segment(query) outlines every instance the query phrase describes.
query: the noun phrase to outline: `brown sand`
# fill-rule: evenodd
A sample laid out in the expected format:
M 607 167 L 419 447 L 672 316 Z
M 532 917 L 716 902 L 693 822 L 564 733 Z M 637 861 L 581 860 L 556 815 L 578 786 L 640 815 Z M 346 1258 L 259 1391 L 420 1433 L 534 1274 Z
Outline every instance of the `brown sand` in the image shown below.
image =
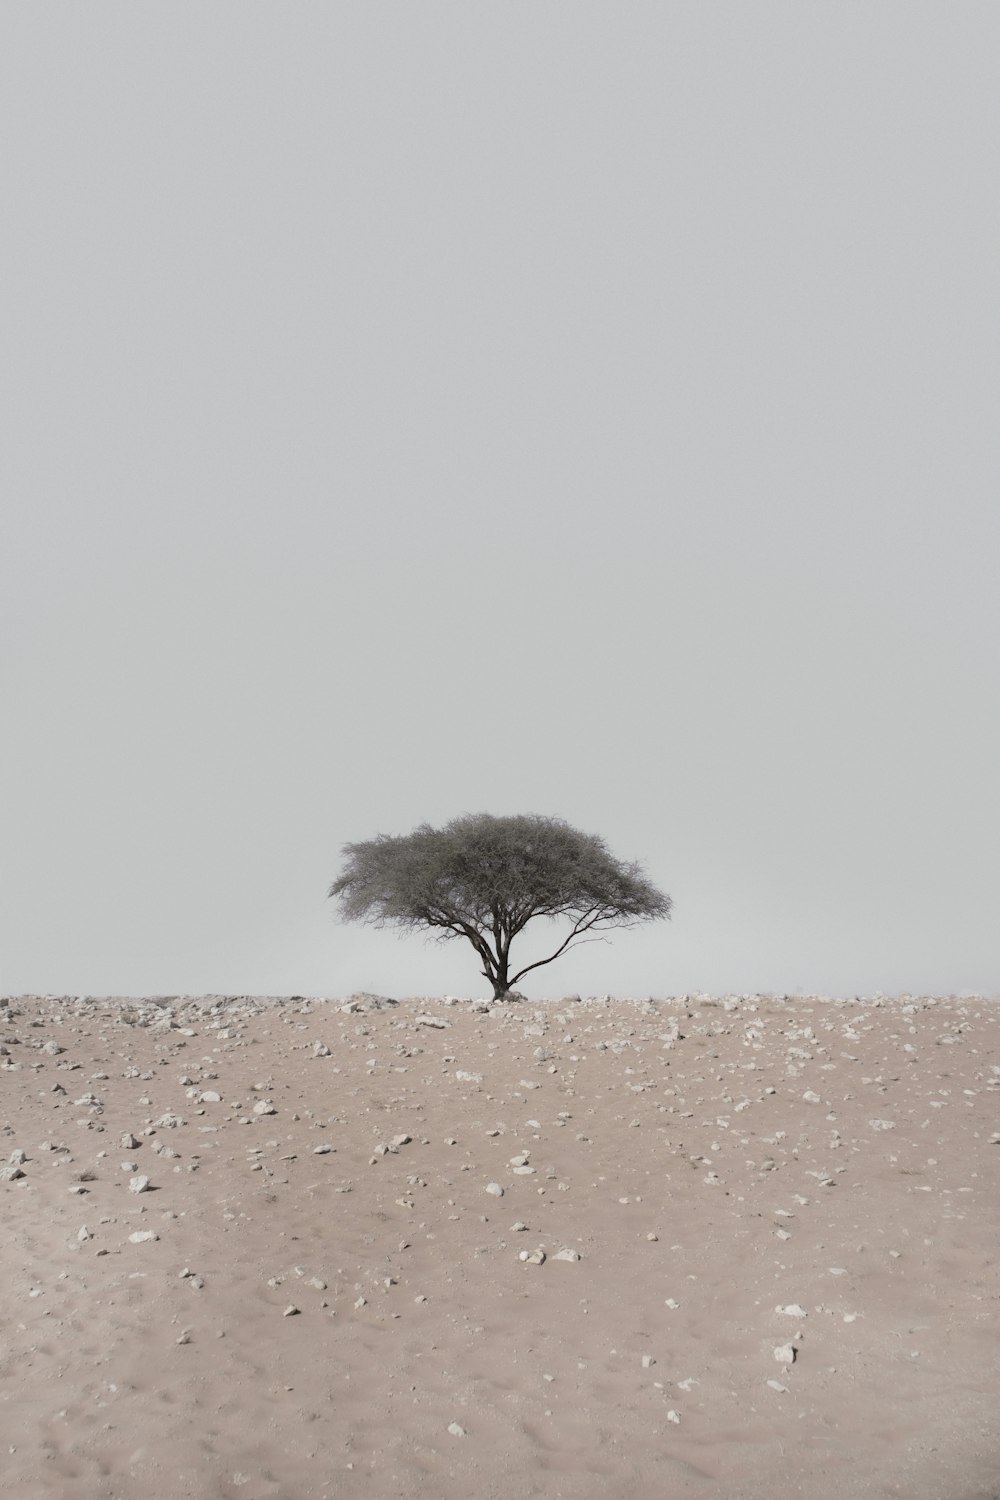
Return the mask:
M 1000 1003 L 974 1000 L 705 999 L 475 1004 L 362 997 L 352 1003 L 216 999 L 165 1002 L 19 998 L 0 1011 L 0 1107 L 4 1171 L 0 1338 L 0 1491 L 23 1500 L 337 1500 L 651 1497 L 980 1500 L 1000 1494 L 1000 1137 Z

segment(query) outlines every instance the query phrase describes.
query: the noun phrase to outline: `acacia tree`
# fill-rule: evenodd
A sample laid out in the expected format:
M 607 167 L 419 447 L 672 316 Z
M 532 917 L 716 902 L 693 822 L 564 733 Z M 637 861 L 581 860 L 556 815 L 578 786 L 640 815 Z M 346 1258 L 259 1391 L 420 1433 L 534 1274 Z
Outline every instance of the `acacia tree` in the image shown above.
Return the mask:
M 423 824 L 406 836 L 379 835 L 371 841 L 344 845 L 345 868 L 328 892 L 339 899 L 342 918 L 379 927 L 428 928 L 442 939 L 466 938 L 476 951 L 496 999 L 504 999 L 527 972 L 550 963 L 579 942 L 591 941 L 608 929 L 669 916 L 673 901 L 654 887 L 636 863 L 624 864 L 612 856 L 601 838 L 577 831 L 561 819 L 531 815 L 502 817 L 478 814 L 459 816 L 439 830 Z M 510 948 L 529 922 L 538 917 L 569 920 L 572 929 L 552 954 L 511 973 Z

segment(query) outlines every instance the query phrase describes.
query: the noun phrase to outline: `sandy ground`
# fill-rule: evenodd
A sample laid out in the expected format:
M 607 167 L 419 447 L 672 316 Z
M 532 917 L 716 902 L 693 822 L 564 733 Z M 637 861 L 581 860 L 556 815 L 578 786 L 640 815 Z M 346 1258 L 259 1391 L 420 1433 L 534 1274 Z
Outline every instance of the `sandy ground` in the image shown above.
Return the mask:
M 332 1500 L 674 1497 L 984 1500 L 1000 1495 L 1000 1002 L 947 999 L 552 1000 L 491 1007 L 463 1000 L 90 1000 L 17 997 L 0 1010 L 0 1204 L 0 1491 L 23 1500 Z

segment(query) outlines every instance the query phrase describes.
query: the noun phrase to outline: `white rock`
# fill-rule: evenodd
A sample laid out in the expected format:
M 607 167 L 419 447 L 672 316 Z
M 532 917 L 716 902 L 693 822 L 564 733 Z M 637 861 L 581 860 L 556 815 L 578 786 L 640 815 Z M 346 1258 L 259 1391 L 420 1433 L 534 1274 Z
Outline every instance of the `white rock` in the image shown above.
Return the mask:
M 277 1114 L 277 1110 L 272 1101 L 268 1099 L 257 1101 L 253 1107 L 253 1113 L 258 1116 L 268 1116 Z
M 772 1389 L 780 1393 L 786 1393 L 788 1388 L 779 1381 L 770 1377 L 766 1383 Z
M 499 1198 L 504 1195 L 504 1189 L 499 1183 L 491 1182 L 485 1186 L 485 1191 L 492 1196 Z
M 328 1154 L 332 1152 L 334 1148 L 328 1144 L 324 1143 L 313 1148 L 313 1154 Z
M 130 1234 L 128 1238 L 130 1243 L 137 1244 L 158 1241 L 159 1235 L 154 1231 L 146 1230 L 144 1231 L 136 1231 Z
M 449 1424 L 447 1431 L 452 1435 L 456 1437 L 463 1437 L 466 1435 L 465 1430 L 458 1422 L 453 1422 Z
M 784 1306 L 780 1306 L 775 1310 L 784 1315 L 800 1318 L 808 1316 L 807 1311 L 795 1302 Z
M 780 1363 L 790 1366 L 795 1362 L 796 1355 L 796 1351 L 794 1346 L 790 1344 L 774 1347 L 773 1354 L 774 1359 Z
M 681 1419 L 679 1413 L 674 1409 L 669 1409 L 666 1414 L 668 1421 L 674 1424 L 679 1424 Z
M 290 1304 L 283 1309 L 283 1317 L 288 1317 L 298 1315 L 300 1314 L 300 1310 L 296 1305 Z
M 889 1120 L 879 1119 L 872 1119 L 868 1121 L 870 1129 L 878 1131 L 887 1131 L 895 1128 L 895 1122 Z
M 199 1098 L 201 1103 L 218 1103 L 222 1102 L 222 1096 L 218 1091 L 211 1090 L 201 1092 Z
M 141 1143 L 137 1137 L 127 1132 L 120 1137 L 120 1148 L 128 1151 L 138 1149 Z
M 148 1190 L 150 1186 L 150 1180 L 148 1176 L 140 1174 L 130 1178 L 128 1188 L 130 1192 L 138 1194 Z
M 482 1082 L 484 1076 L 480 1073 L 476 1073 L 459 1069 L 455 1071 L 455 1078 L 460 1081 L 478 1084 Z
M 556 1260 L 567 1262 L 579 1262 L 581 1258 L 580 1253 L 572 1248 L 562 1248 L 552 1257 Z
M 643 1369 L 650 1369 L 656 1362 L 654 1357 L 648 1354 L 643 1354 L 641 1358 L 641 1364 Z

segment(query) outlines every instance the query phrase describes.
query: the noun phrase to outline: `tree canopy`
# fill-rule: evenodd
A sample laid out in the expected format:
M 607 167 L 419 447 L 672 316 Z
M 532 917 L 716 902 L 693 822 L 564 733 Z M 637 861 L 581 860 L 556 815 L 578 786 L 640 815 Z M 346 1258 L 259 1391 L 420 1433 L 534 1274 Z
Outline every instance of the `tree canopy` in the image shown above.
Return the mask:
M 483 813 L 459 816 L 438 830 L 425 823 L 403 837 L 380 834 L 372 840 L 344 845 L 344 872 L 330 885 L 329 896 L 339 898 L 342 918 L 381 927 L 427 928 L 443 939 L 463 938 L 470 942 L 483 964 L 482 973 L 492 984 L 495 998 L 504 998 L 526 973 L 550 963 L 573 946 L 612 929 L 669 916 L 673 902 L 649 881 L 638 863 L 622 863 L 611 854 L 601 838 L 578 831 L 561 819 L 536 815 L 496 816 Z M 568 920 L 571 930 L 553 953 L 511 973 L 510 946 L 531 920 L 539 917 Z

